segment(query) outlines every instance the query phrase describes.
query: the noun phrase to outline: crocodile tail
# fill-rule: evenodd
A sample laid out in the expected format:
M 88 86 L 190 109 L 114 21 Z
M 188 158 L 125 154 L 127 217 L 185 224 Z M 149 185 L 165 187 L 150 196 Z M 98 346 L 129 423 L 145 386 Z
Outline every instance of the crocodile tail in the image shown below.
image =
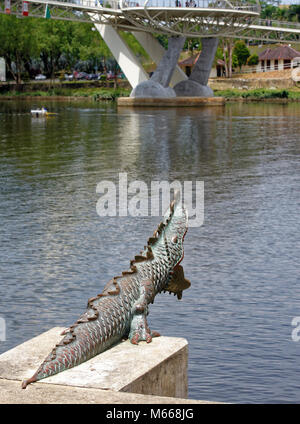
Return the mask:
M 54 375 L 60 372 L 73 367 L 78 364 L 85 361 L 87 359 L 84 350 L 83 339 L 77 335 L 71 342 L 70 338 L 73 332 L 69 331 L 65 337 L 54 347 L 50 353 L 45 359 L 38 369 L 32 377 L 22 382 L 22 388 L 25 389 L 28 384 L 35 382 Z M 91 345 L 90 337 L 87 333 L 86 337 L 86 341 Z
M 114 292 L 110 290 L 94 298 L 89 299 L 87 311 L 67 330 L 62 333 L 66 335 L 52 350 L 32 377 L 22 382 L 22 388 L 25 389 L 27 385 L 53 375 L 82 363 L 102 352 L 121 339 L 126 332 L 131 311 L 130 303 L 123 302 L 123 311 L 119 310 L 120 306 L 117 301 L 118 287 Z M 127 289 L 128 298 L 133 297 L 134 293 L 129 293 Z M 112 281 L 113 288 L 115 286 Z

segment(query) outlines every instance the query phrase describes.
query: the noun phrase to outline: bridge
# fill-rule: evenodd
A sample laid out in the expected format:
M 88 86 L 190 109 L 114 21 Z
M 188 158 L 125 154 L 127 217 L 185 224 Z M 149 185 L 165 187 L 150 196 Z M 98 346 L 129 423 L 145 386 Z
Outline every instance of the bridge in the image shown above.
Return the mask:
M 133 89 L 132 96 L 142 97 L 212 96 L 212 92 L 207 85 L 208 78 L 215 55 L 219 38 L 235 38 L 273 42 L 300 43 L 300 23 L 260 19 L 260 0 L 251 3 L 243 0 L 177 0 L 138 0 L 134 2 L 123 0 L 26 0 L 0 0 L 0 13 L 8 13 L 23 17 L 24 7 L 31 17 L 44 17 L 47 5 L 52 19 L 93 23 L 119 64 Z M 184 73 L 177 64 L 186 37 L 202 39 L 202 52 L 189 78 Z M 158 66 L 151 79 L 120 35 L 119 30 L 131 32 Z M 169 39 L 167 52 L 152 34 L 165 34 Z

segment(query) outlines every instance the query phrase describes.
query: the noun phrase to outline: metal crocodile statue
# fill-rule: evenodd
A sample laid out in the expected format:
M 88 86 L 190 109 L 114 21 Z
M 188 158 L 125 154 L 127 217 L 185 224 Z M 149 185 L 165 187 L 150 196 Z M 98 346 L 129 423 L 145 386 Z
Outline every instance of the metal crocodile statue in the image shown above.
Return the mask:
M 183 258 L 183 242 L 187 229 L 187 212 L 180 200 L 180 196 L 176 194 L 162 221 L 148 242 L 143 251 L 130 262 L 130 270 L 126 271 L 109 281 L 101 294 L 89 299 L 86 312 L 82 314 L 78 320 L 61 334 L 65 337 L 56 345 L 32 377 L 22 382 L 22 388 L 26 389 L 27 385 L 73 367 L 90 359 L 125 338 L 129 338 L 132 344 L 137 344 L 142 340 L 148 342 L 160 334 L 149 329 L 146 318 L 148 314 L 148 305 L 153 302 L 156 295 L 161 292 L 169 291 L 181 299 L 183 290 L 190 286 L 189 280 L 185 279 L 183 269 L 179 264 Z

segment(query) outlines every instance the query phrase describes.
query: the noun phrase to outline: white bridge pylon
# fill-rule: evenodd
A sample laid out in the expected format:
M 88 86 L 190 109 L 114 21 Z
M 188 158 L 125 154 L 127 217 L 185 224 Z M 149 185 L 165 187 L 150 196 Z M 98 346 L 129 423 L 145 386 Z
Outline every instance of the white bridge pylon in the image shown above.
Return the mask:
M 288 22 L 273 22 L 259 19 L 260 8 L 259 0 L 254 4 L 247 3 L 247 0 L 188 0 L 189 7 L 185 7 L 185 0 L 145 0 L 133 2 L 122 0 L 76 0 L 72 1 L 40 0 L 27 0 L 30 17 L 44 17 L 46 4 L 48 5 L 52 19 L 65 20 L 94 23 L 96 28 L 116 59 L 129 82 L 133 88 L 142 82 L 146 81 L 149 77 L 138 60 L 119 34 L 120 30 L 131 31 L 155 63 L 159 63 L 163 56 L 165 51 L 153 35 L 154 33 L 166 35 L 170 37 L 213 38 L 226 37 L 278 42 L 300 43 L 300 24 Z M 10 0 L 10 13 L 15 15 L 22 16 L 23 0 Z M 170 87 L 187 78 L 181 69 L 176 66 L 170 83 Z M 0 13 L 6 13 L 7 2 L 0 0 Z

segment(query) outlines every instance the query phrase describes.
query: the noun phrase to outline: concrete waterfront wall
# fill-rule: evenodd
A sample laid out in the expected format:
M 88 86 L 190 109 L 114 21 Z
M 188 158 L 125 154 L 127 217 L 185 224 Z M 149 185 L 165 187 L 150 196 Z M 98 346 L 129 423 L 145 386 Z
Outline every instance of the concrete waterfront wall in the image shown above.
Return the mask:
M 165 337 L 154 338 L 151 343 L 140 342 L 138 346 L 132 345 L 128 340 L 122 342 L 105 352 L 78 366 L 30 385 L 25 390 L 21 388 L 21 381 L 32 376 L 40 364 L 55 345 L 61 338 L 60 334 L 63 328 L 56 327 L 0 355 L 0 403 L 146 403 L 211 403 L 204 401 L 187 401 L 187 389 L 188 344 L 186 340 L 181 338 Z
M 117 99 L 118 107 L 182 107 L 189 107 L 218 106 L 225 106 L 225 97 L 186 97 L 164 98 L 146 98 L 124 97 L 120 97 Z

